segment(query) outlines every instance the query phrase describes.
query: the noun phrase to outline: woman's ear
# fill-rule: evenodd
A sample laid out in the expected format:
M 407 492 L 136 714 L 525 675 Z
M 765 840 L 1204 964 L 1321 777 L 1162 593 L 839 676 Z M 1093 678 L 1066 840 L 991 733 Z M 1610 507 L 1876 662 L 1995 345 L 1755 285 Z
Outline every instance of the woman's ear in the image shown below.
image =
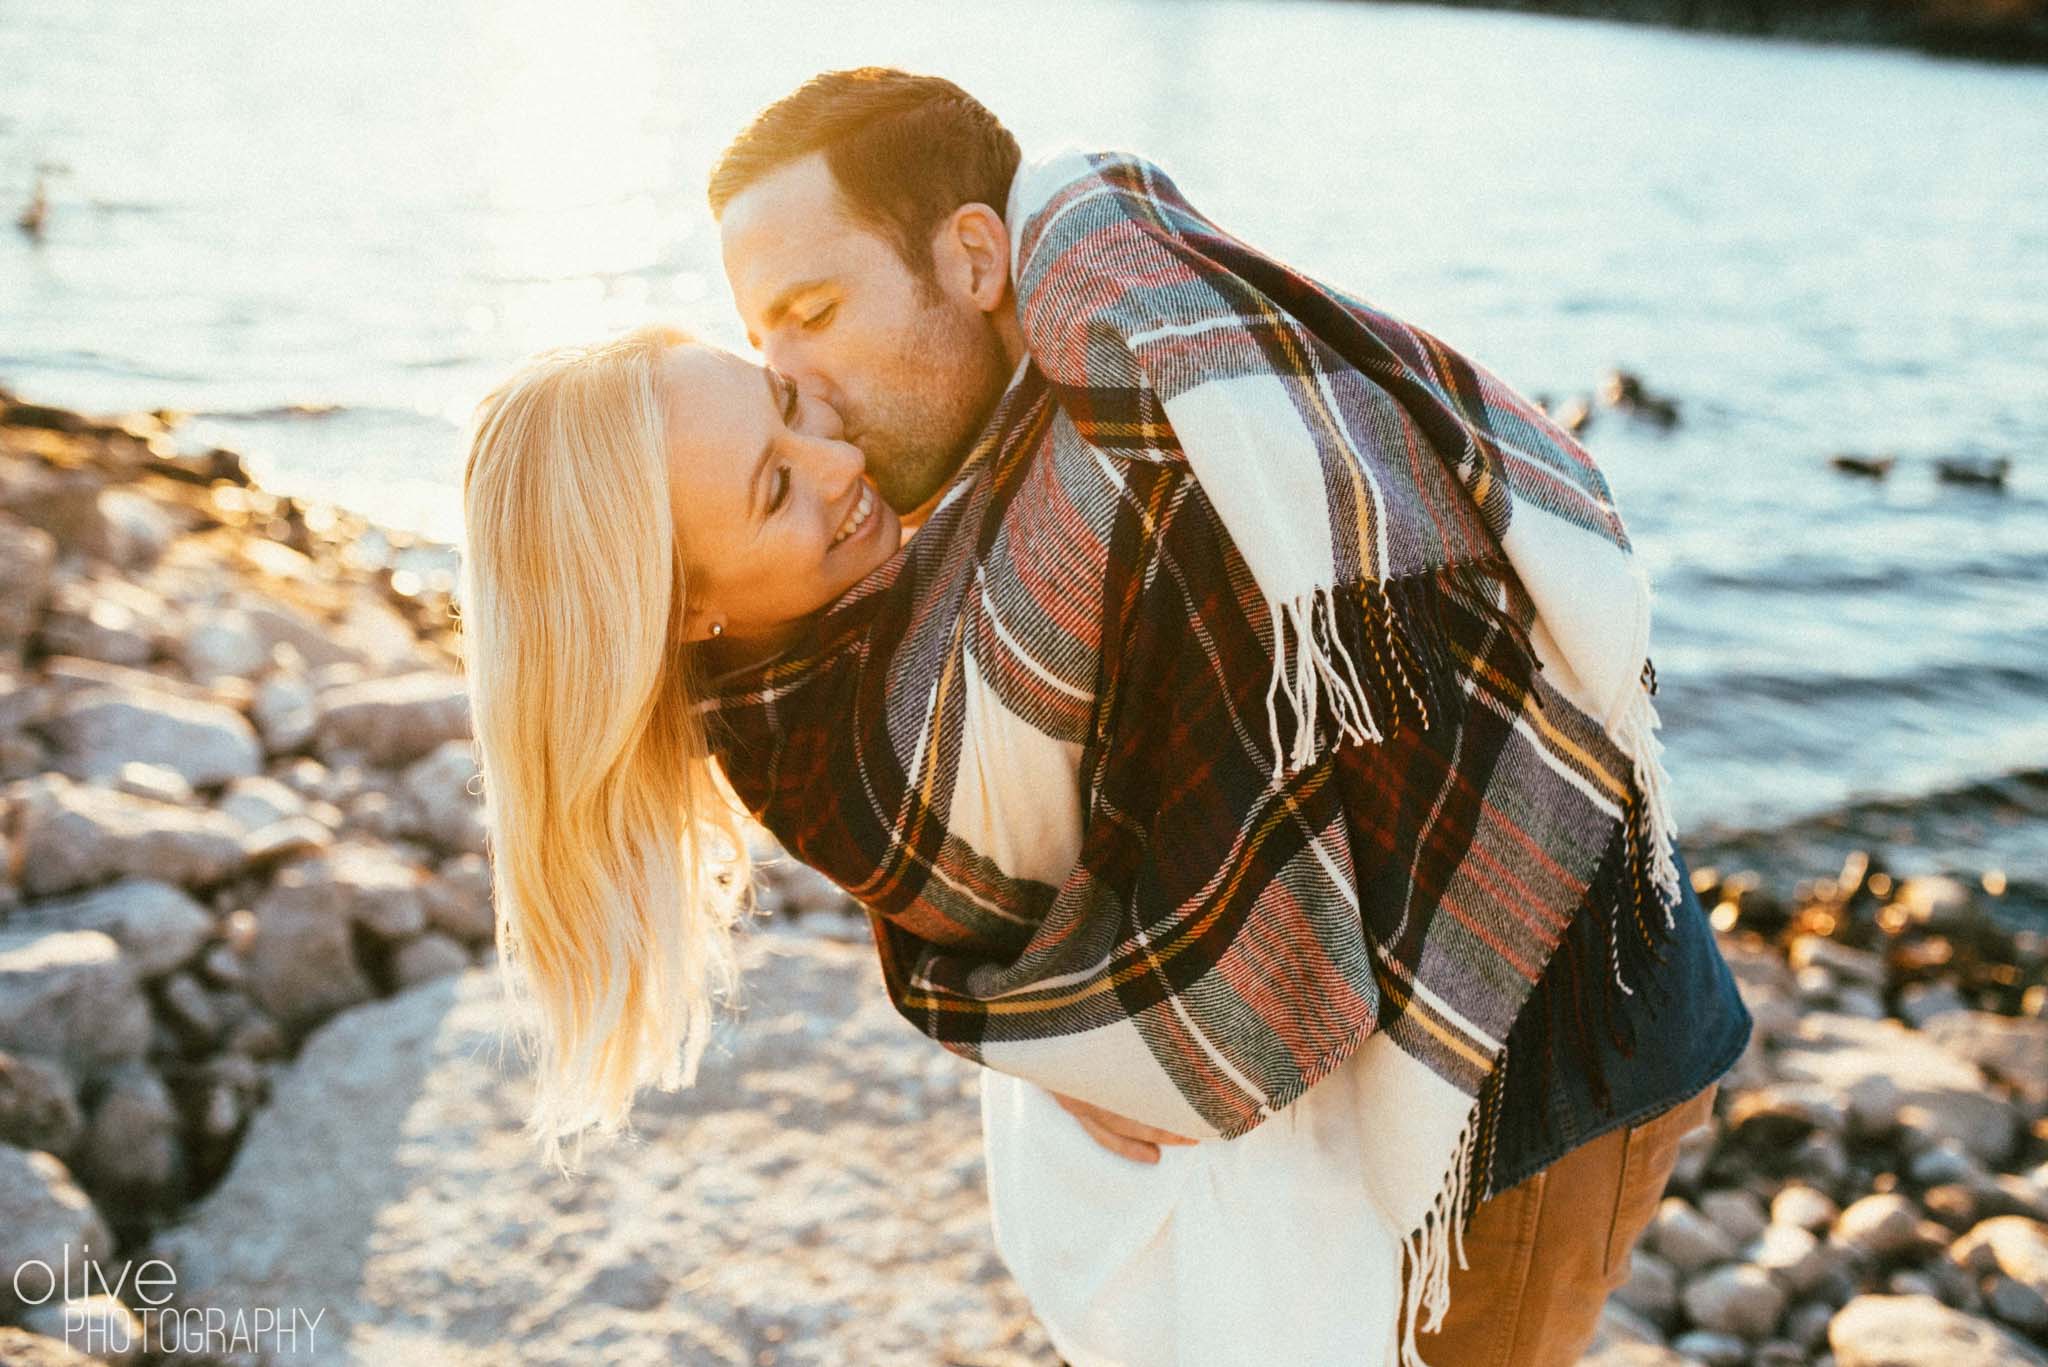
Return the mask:
M 701 605 L 686 608 L 683 620 L 683 634 L 686 641 L 695 642 L 723 637 L 726 629 L 726 622 L 722 612 Z

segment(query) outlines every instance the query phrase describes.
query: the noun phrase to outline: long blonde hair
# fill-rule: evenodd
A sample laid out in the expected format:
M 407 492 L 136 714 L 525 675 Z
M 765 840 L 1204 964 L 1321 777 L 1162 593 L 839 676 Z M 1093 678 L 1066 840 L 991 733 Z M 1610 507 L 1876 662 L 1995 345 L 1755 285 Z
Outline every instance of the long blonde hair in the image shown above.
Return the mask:
M 677 329 L 650 325 L 593 346 L 561 348 L 534 356 L 478 404 L 461 484 L 467 541 L 462 570 L 461 638 L 493 871 L 499 978 L 509 1008 L 498 1042 L 514 1029 L 537 1075 L 525 1133 L 565 1175 L 581 1166 L 587 1130 L 617 1136 L 642 1085 L 691 1086 L 710 1030 L 713 993 L 731 997 L 738 987 L 731 931 L 752 900 L 743 815 L 706 747 L 691 654 L 683 636 L 684 558 L 670 511 L 660 360 L 669 348 L 695 340 Z M 574 1135 L 575 1160 L 565 1161 L 560 1140 Z

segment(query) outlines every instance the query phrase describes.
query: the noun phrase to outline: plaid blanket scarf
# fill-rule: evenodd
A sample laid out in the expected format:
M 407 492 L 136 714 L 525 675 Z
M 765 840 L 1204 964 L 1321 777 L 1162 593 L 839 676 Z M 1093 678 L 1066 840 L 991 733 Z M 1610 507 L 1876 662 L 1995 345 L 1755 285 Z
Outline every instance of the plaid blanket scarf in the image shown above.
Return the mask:
M 1366 1071 L 1376 1191 L 1411 1265 L 1402 1357 L 1414 1363 L 1417 1319 L 1441 1320 L 1451 1249 L 1481 1192 L 1508 1031 L 1552 954 L 1568 939 L 1601 955 L 1612 991 L 1657 947 L 1677 893 L 1647 665 L 1648 592 L 1603 475 L 1567 431 L 1443 341 L 1269 259 L 1200 216 L 1156 167 L 1129 155 L 1065 152 L 1023 166 L 1008 204 L 1019 315 L 1029 354 L 935 512 L 908 545 L 822 614 L 776 660 L 717 679 L 705 705 L 720 763 L 757 820 L 868 908 L 891 1002 L 918 1028 L 962 1056 L 1187 1136 L 1230 1138 L 1263 1123 L 1346 1059 Z

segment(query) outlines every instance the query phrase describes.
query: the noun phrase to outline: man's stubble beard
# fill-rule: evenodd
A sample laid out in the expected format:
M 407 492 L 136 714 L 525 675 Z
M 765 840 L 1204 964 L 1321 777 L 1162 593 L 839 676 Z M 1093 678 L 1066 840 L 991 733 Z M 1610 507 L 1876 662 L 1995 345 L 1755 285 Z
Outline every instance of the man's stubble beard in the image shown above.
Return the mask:
M 927 314 L 931 326 L 919 329 L 899 359 L 898 373 L 913 378 L 890 397 L 889 410 L 872 415 L 874 420 L 862 425 L 856 436 L 880 495 L 901 514 L 921 507 L 954 476 L 1006 388 L 1013 369 L 994 325 L 984 313 L 967 320 L 941 306 Z M 918 355 L 954 359 L 954 366 L 918 362 Z

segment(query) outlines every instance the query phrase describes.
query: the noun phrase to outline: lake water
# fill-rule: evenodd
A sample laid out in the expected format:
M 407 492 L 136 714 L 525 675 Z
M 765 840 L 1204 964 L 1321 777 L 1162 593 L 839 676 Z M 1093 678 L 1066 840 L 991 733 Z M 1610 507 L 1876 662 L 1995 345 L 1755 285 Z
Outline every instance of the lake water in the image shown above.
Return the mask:
M 677 5 L 136 3 L 76 0 L 0 9 L 0 203 L 11 220 L 39 162 L 56 163 L 46 241 L 0 231 L 0 380 L 35 399 L 97 409 L 169 406 L 193 412 L 189 437 L 241 448 L 264 481 L 455 540 L 459 425 L 480 393 L 523 353 L 662 316 L 738 345 L 701 189 L 708 164 L 748 113 L 818 69 L 880 61 L 953 76 L 998 111 L 1028 145 L 1070 136 L 1148 153 L 1226 228 L 1458 344 L 1524 390 L 1566 400 L 1621 365 L 1682 404 L 1669 433 L 1603 411 L 1584 437 L 1606 467 L 1661 594 L 1654 647 L 1681 821 L 1706 853 L 1886 841 L 1903 862 L 2005 870 L 2018 883 L 2048 884 L 2048 71 L 1529 16 L 1300 0 L 1118 0 L 1081 4 Z M 1933 461 L 1957 455 L 2012 459 L 2003 495 L 1938 483 Z M 1896 454 L 1888 481 L 1853 481 L 1826 466 L 1838 449 Z

